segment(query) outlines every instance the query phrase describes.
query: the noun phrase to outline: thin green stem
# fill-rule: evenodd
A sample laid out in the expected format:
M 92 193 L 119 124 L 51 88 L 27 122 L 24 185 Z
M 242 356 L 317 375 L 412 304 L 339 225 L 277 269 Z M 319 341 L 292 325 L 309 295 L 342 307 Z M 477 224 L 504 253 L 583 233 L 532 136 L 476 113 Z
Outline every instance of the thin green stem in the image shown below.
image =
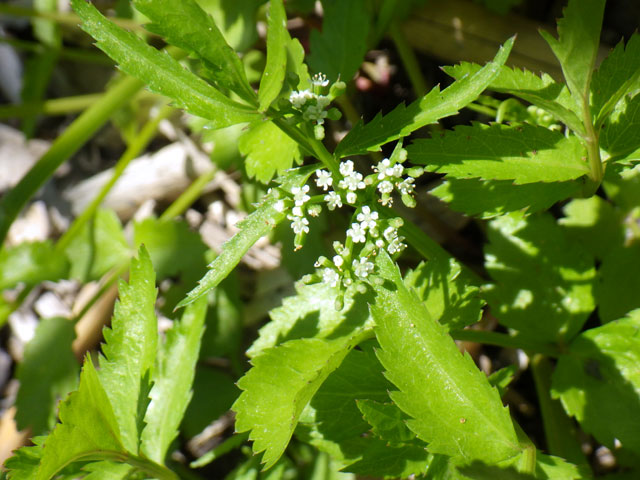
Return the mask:
M 58 52 L 60 59 L 97 64 L 107 66 L 113 66 L 114 62 L 100 51 L 77 49 L 66 47 L 62 47 Z M 0 38 L 0 43 L 5 43 L 17 49 L 35 53 L 42 53 L 51 49 L 37 42 L 33 42 L 12 38 Z
M 64 115 L 84 110 L 97 102 L 104 94 L 99 92 L 98 94 L 91 94 L 47 100 L 38 102 L 32 102 L 14 105 L 6 105 L 0 106 L 0 119 L 21 117 L 25 117 L 36 114 L 41 114 L 54 116 L 57 115 Z
M 414 51 L 408 42 L 404 33 L 397 22 L 393 22 L 390 26 L 389 32 L 397 50 L 406 72 L 412 85 L 414 92 L 418 98 L 422 97 L 427 94 L 428 90 L 427 83 L 421 71 L 419 62 Z
M 204 188 L 215 176 L 218 170 L 212 163 L 212 168 L 209 170 L 203 173 L 195 180 L 191 184 L 163 213 L 160 217 L 161 222 L 177 217 L 186 211 L 201 195 Z
M 553 367 L 549 359 L 540 354 L 536 354 L 531 359 L 530 365 L 538 397 L 545 435 L 547 450 L 550 454 L 564 458 L 577 465 L 588 465 L 580 444 L 575 434 L 576 430 L 575 424 L 567 415 L 560 401 L 552 399 L 550 395 Z
M 522 335 L 510 335 L 498 332 L 479 330 L 468 329 L 452 332 L 452 337 L 457 340 L 473 342 L 497 346 L 507 348 L 521 349 L 526 351 L 538 353 L 553 357 L 558 357 L 561 353 L 558 348 L 551 344 L 533 341 Z
M 84 226 L 94 215 L 99 206 L 133 159 L 139 156 L 153 138 L 160 122 L 169 116 L 174 110 L 171 106 L 164 105 L 155 117 L 146 123 L 139 133 L 118 161 L 114 169 L 113 174 L 109 180 L 80 216 L 78 216 L 70 227 L 59 240 L 56 245 L 56 249 L 58 253 L 62 253 L 68 246 L 71 241 Z
M 602 181 L 604 173 L 599 145 L 599 136 L 593 124 L 588 97 L 588 95 L 585 95 L 583 103 L 583 122 L 586 134 L 586 138 L 585 138 L 590 171 L 589 177 L 594 184 L 592 188 L 594 194 Z
M 53 21 L 59 24 L 66 25 L 76 28 L 82 23 L 81 18 L 72 13 L 54 12 L 39 11 L 32 9 L 20 7 L 12 5 L 0 4 L 0 14 L 22 17 L 39 18 Z M 143 31 L 146 33 L 153 35 L 153 34 L 144 29 L 142 25 L 132 20 L 120 18 L 110 17 L 109 20 L 124 28 L 131 30 Z
M 99 101 L 94 104 L 72 123 L 61 136 L 57 138 L 50 148 L 21 180 L 18 184 L 5 195 L 0 202 L 0 245 L 2 245 L 11 224 L 28 201 L 65 161 L 69 159 L 111 116 L 118 109 L 129 101 L 145 84 L 139 80 L 131 77 L 125 77 L 106 92 Z
M 494 119 L 497 115 L 497 110 L 491 108 L 477 103 L 472 102 L 464 107 L 471 110 L 488 116 Z

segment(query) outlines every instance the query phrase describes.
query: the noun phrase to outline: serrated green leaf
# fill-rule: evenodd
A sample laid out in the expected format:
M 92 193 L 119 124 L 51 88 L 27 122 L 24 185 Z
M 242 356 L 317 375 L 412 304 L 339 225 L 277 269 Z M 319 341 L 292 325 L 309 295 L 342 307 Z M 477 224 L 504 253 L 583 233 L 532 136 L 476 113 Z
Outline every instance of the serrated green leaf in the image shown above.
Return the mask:
M 584 127 L 576 112 L 580 111 L 567 88 L 564 84 L 556 82 L 547 74 L 538 75 L 532 72 L 506 66 L 502 66 L 497 77 L 486 87 L 491 90 L 516 96 L 545 110 L 556 118 L 564 123 L 577 134 L 584 135 Z M 456 79 L 460 79 L 467 75 L 474 75 L 481 69 L 480 65 L 467 62 L 463 62 L 457 65 L 443 67 L 444 71 Z
M 601 146 L 605 150 L 613 157 L 625 157 L 626 155 L 635 151 L 640 147 L 640 93 L 632 97 L 625 97 L 603 126 L 600 138 Z
M 429 139 L 419 139 L 406 148 L 413 163 L 423 164 L 428 171 L 446 174 L 451 177 L 464 179 L 477 178 L 488 180 L 512 180 L 516 184 L 523 184 L 541 182 L 559 182 L 578 178 L 590 172 L 584 159 L 585 153 L 584 148 L 576 136 L 565 137 L 562 133 L 539 126 L 524 124 L 517 126 L 498 124 L 488 125 L 475 123 L 471 126 L 459 125 L 456 129 Z
M 72 0 L 72 7 L 83 20 L 82 28 L 97 40 L 97 46 L 117 62 L 123 71 L 147 83 L 151 90 L 171 98 L 180 107 L 193 114 L 211 120 L 214 128 L 223 128 L 234 124 L 255 120 L 259 115 L 251 108 L 230 100 L 217 90 L 184 68 L 168 54 L 157 50 L 148 45 L 139 37 L 118 27 L 103 16 L 90 4 L 83 0 Z
M 83 471 L 88 472 L 88 474 L 82 478 L 84 480 L 125 480 L 129 479 L 133 469 L 130 465 L 121 463 L 103 461 L 101 462 L 93 462 L 83 467 Z
M 600 320 L 604 323 L 620 318 L 630 311 L 640 307 L 640 297 L 638 293 L 640 289 L 640 279 L 637 273 L 640 268 L 640 246 L 636 244 L 628 246 L 618 244 L 605 255 L 599 268 L 599 281 L 595 290 Z
M 260 110 L 265 111 L 278 96 L 282 88 L 285 77 L 287 65 L 287 49 L 282 47 L 290 42 L 290 37 L 286 25 L 286 14 L 282 0 L 271 0 L 269 9 L 267 37 L 267 56 L 266 65 L 260 83 L 258 97 L 259 95 Z
M 403 478 L 411 478 L 425 473 L 433 456 L 429 454 L 423 446 L 417 445 L 402 445 L 398 446 L 388 445 L 383 441 L 375 439 L 369 442 L 369 446 L 360 459 L 344 469 L 363 477 L 392 479 Z
M 553 376 L 552 395 L 561 400 L 567 412 L 578 420 L 584 430 L 592 434 L 602 443 L 613 449 L 616 438 L 621 442 L 623 448 L 640 455 L 640 438 L 637 433 L 640 429 L 640 372 L 638 368 L 640 361 L 640 311 L 629 312 L 627 317 L 584 332 L 573 341 L 569 347 L 568 353 L 560 357 Z
M 335 305 L 337 290 L 324 282 L 310 285 L 300 285 L 296 287 L 297 295 L 284 299 L 281 306 L 271 310 L 269 314 L 271 321 L 260 329 L 258 338 L 247 351 L 247 355 L 252 358 L 258 355 L 264 350 L 294 339 L 313 337 L 320 338 L 343 336 L 359 328 L 371 328 L 372 324 L 367 305 L 367 296 L 357 293 L 354 288 L 346 291 L 343 310 L 336 310 Z
M 78 391 L 71 394 L 60 406 L 60 422 L 45 440 L 41 463 L 34 480 L 49 480 L 64 467 L 72 462 L 82 460 L 97 459 L 110 454 L 126 454 L 126 450 L 121 441 L 120 432 L 115 415 L 106 393 L 101 384 L 91 360 L 87 356 L 82 371 Z
M 591 111 L 596 124 L 601 124 L 622 97 L 637 88 L 640 75 L 640 35 L 634 33 L 628 41 L 625 48 L 623 41 L 619 42 L 594 73 L 591 86 Z
M 244 391 L 232 407 L 236 414 L 236 432 L 242 432 L 251 430 L 250 439 L 254 441 L 253 448 L 254 453 L 264 452 L 262 459 L 266 469 L 272 467 L 287 447 L 302 411 L 330 373 L 336 369 L 350 350 L 358 344 L 363 334 L 359 332 L 354 335 L 330 340 L 313 338 L 292 340 L 265 351 L 252 359 L 252 369 L 238 381 L 238 386 Z
M 79 366 L 71 347 L 75 334 L 75 325 L 67 319 L 54 317 L 41 320 L 37 328 L 34 337 L 25 347 L 23 360 L 18 366 L 16 377 L 20 383 L 16 401 L 17 412 L 15 417 L 18 429 L 23 430 L 29 428 L 33 435 L 41 435 L 51 430 L 55 424 L 57 416 L 56 404 L 77 386 Z M 52 352 L 56 352 L 56 362 L 50 362 Z
M 112 268 L 122 264 L 129 259 L 131 252 L 118 217 L 113 210 L 98 209 L 93 218 L 84 225 L 71 240 L 65 251 L 71 265 L 69 276 L 83 282 L 99 279 Z
M 398 407 L 391 403 L 382 403 L 367 399 L 355 400 L 358 408 L 362 414 L 364 419 L 372 428 L 372 432 L 387 442 L 398 443 L 408 443 L 412 441 L 416 438 L 414 433 L 408 429 L 405 422 L 409 418 Z
M 479 371 L 468 354 L 461 355 L 454 341 L 438 323 L 434 321 L 416 295 L 405 288 L 397 266 L 383 251 L 375 258 L 383 285 L 375 285 L 376 300 L 370 307 L 376 326 L 375 332 L 381 347 L 377 354 L 386 371 L 385 376 L 400 390 L 389 393 L 395 404 L 411 417 L 407 424 L 421 439 L 427 442 L 429 451 L 469 460 L 477 459 L 492 463 L 505 462 L 520 454 L 521 448 L 507 409 L 502 404 L 497 390 L 490 386 L 484 374 Z
M 291 138 L 271 121 L 260 121 L 249 126 L 248 130 L 238 139 L 238 147 L 242 155 L 246 156 L 245 167 L 248 175 L 255 178 L 264 183 L 268 183 L 276 174 L 281 175 L 300 159 L 300 153 L 297 142 Z
M 161 220 L 150 217 L 134 224 L 134 243 L 137 249 L 143 244 L 150 255 L 158 281 L 163 280 L 164 278 L 186 273 L 193 269 L 198 270 L 203 262 L 205 253 L 207 249 L 199 234 L 190 230 L 186 222 L 178 220 Z
M 256 16 L 259 8 L 265 3 L 265 0 L 197 0 L 199 4 L 207 13 L 211 14 L 215 22 L 219 27 L 227 42 L 235 51 L 244 52 L 254 44 L 258 38 L 258 34 L 256 26 L 257 22 Z
M 310 38 L 310 53 L 308 63 L 314 71 L 323 73 L 333 82 L 340 80 L 347 82 L 351 80 L 363 61 L 367 48 L 367 39 L 371 22 L 370 10 L 366 0 L 322 0 L 324 12 L 322 31 L 312 30 Z
M 624 230 L 621 215 L 609 202 L 596 195 L 586 199 L 580 198 L 574 199 L 563 208 L 564 217 L 557 220 L 570 240 L 581 245 L 598 260 L 602 260 L 610 250 L 623 245 L 624 239 Z M 628 309 L 621 313 L 626 313 Z
M 458 467 L 458 471 L 465 475 L 463 479 L 482 480 L 578 480 L 591 477 L 590 473 L 584 476 L 578 467 L 567 462 L 561 458 L 547 455 L 537 452 L 536 456 L 535 475 L 522 473 L 512 467 L 502 468 L 498 466 L 488 465 L 481 462 L 474 462 L 468 465 Z
M 427 262 L 423 262 L 415 269 L 407 273 L 405 280 L 406 287 L 415 291 L 424 303 L 432 318 L 436 320 L 448 330 L 462 329 L 479 321 L 484 301 L 480 296 L 480 289 L 475 284 L 474 278 L 453 258 L 435 257 Z
M 512 37 L 500 48 L 493 61 L 484 66 L 479 72 L 474 75 L 463 78 L 455 82 L 443 91 L 437 86 L 422 98 L 417 100 L 408 106 L 400 105 L 390 113 L 384 116 L 379 114 L 370 122 L 366 124 L 359 122 L 337 146 L 335 154 L 338 158 L 347 156 L 365 154 L 369 151 L 377 151 L 383 145 L 394 140 L 401 138 L 422 127 L 435 122 L 442 118 L 456 114 L 461 109 L 476 99 L 499 73 L 501 67 L 505 62 L 512 48 L 514 39 Z
M 14 451 L 12 456 L 4 462 L 4 467 L 8 472 L 7 478 L 10 480 L 34 480 L 43 452 L 42 445 L 46 437 L 34 437 L 30 440 L 34 443 L 34 446 L 28 446 L 22 447 Z
M 22 282 L 29 286 L 46 280 L 55 281 L 66 276 L 69 268 L 67 259 L 60 255 L 56 255 L 55 249 L 49 240 L 44 242 L 22 243 L 13 247 L 0 249 L 0 290 L 11 288 Z
M 214 80 L 219 86 L 232 90 L 250 104 L 255 104 L 256 96 L 248 81 L 240 58 L 227 43 L 219 29 L 213 20 L 199 5 L 195 0 L 135 0 L 134 4 L 136 8 L 150 19 L 153 23 L 146 26 L 148 30 L 158 34 L 167 40 L 171 44 L 181 48 L 195 55 L 202 60 Z
M 496 285 L 486 289 L 486 297 L 495 315 L 503 325 L 526 334 L 531 338 L 543 341 L 570 340 L 581 328 L 595 307 L 593 292 L 595 277 L 594 258 L 577 244 L 571 243 L 550 214 L 526 216 L 520 213 L 513 213 L 496 219 L 489 223 L 488 233 L 489 243 L 485 249 L 485 266 Z
M 450 177 L 429 193 L 448 203 L 452 209 L 466 214 L 484 219 L 488 219 L 518 210 L 524 210 L 529 214 L 548 209 L 554 204 L 576 194 L 581 186 L 574 181 L 545 183 L 540 182 L 517 185 L 509 180 L 495 180 L 461 179 Z
M 142 405 L 146 405 L 149 382 L 154 368 L 158 336 L 155 309 L 156 290 L 155 285 L 155 276 L 149 255 L 145 249 L 141 246 L 137 259 L 132 259 L 128 284 L 121 280 L 119 287 L 119 300 L 115 305 L 111 328 L 105 328 L 103 334 L 106 342 L 102 348 L 99 377 L 113 408 L 114 415 L 117 419 L 123 445 L 131 452 L 137 452 L 144 408 L 140 411 Z
M 201 298 L 186 308 L 180 321 L 166 333 L 166 340 L 161 349 L 158 367 L 152 376 L 153 386 L 149 394 L 150 402 L 144 418 L 145 425 L 141 438 L 141 450 L 145 456 L 158 463 L 163 463 L 169 446 L 178 434 L 178 428 L 192 395 L 191 390 L 200 349 L 200 341 L 203 333 L 207 307 L 206 298 Z
M 605 0 L 570 0 L 568 5 L 564 10 L 564 17 L 557 21 L 558 39 L 541 30 L 541 34 L 550 46 L 561 65 L 568 86 L 577 102 L 588 101 L 590 81 L 598 50 L 604 10 Z
M 502 398 L 509 384 L 513 381 L 514 377 L 518 371 L 518 366 L 513 364 L 506 367 L 500 369 L 494 372 L 489 375 L 488 380 L 491 385 L 497 388 Z
M 209 266 L 209 272 L 199 281 L 199 285 L 189 292 L 186 298 L 175 307 L 180 308 L 187 305 L 217 286 L 233 269 L 239 262 L 242 257 L 255 242 L 268 233 L 280 222 L 286 217 L 285 212 L 279 212 L 275 207 L 278 200 L 269 196 L 258 208 L 238 225 L 240 231 L 224 244 L 222 252 Z M 289 189 L 294 186 L 300 186 L 304 184 L 316 167 L 293 170 L 282 178 L 282 188 Z

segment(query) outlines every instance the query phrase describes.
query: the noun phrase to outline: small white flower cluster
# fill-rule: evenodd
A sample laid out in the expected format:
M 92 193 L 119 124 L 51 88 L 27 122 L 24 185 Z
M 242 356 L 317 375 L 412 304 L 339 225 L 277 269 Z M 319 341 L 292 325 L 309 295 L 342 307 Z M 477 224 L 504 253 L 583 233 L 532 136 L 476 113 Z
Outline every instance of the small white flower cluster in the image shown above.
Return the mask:
M 327 108 L 331 102 L 330 96 L 321 94 L 329 84 L 329 81 L 325 75 L 320 73 L 313 76 L 311 80 L 311 88 L 303 90 L 294 91 L 290 94 L 289 101 L 294 108 L 302 113 L 303 120 L 316 123 L 315 132 L 316 138 L 321 140 L 324 136 L 324 131 L 323 124 L 328 115 Z

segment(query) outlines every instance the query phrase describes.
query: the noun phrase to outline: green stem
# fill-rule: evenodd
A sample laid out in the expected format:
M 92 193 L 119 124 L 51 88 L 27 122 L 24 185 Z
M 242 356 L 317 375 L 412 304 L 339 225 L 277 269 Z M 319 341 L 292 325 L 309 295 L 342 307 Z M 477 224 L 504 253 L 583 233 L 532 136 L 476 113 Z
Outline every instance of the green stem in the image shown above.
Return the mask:
M 72 13 L 38 11 L 33 9 L 26 8 L 10 5 L 0 4 L 0 14 L 14 16 L 23 17 L 40 18 L 53 21 L 57 23 L 76 28 L 83 22 L 79 17 Z M 109 20 L 126 29 L 132 30 L 143 31 L 148 34 L 154 35 L 144 29 L 142 25 L 132 20 L 127 19 L 110 17 Z
M 104 93 L 81 95 L 71 97 L 52 99 L 39 102 L 32 102 L 14 105 L 6 105 L 0 106 L 0 119 L 20 117 L 24 117 L 36 114 L 52 115 L 64 115 L 84 110 L 98 101 L 104 95 Z
M 77 49 L 65 47 L 58 50 L 59 59 L 97 64 L 107 66 L 113 66 L 114 62 L 110 58 L 98 51 Z M 42 53 L 51 50 L 40 43 L 10 38 L 0 38 L 0 43 L 5 43 L 17 49 L 35 53 Z
M 477 103 L 472 102 L 464 107 L 471 110 L 488 116 L 492 118 L 496 118 L 497 114 L 497 110 L 491 108 Z
M 215 176 L 218 170 L 212 164 L 212 168 L 202 174 L 195 180 L 191 184 L 163 213 L 160 217 L 160 221 L 167 221 L 176 217 L 177 217 L 183 213 L 199 198 L 204 188 Z
M 539 353 L 532 357 L 530 364 L 540 407 L 547 447 L 549 454 L 564 458 L 577 465 L 587 465 L 587 461 L 578 440 L 575 435 L 576 430 L 575 425 L 565 412 L 560 402 L 551 398 L 550 393 L 553 367 L 549 359 Z
M 69 126 L 61 136 L 57 138 L 50 148 L 27 173 L 16 186 L 5 195 L 0 202 L 0 245 L 2 245 L 11 224 L 28 201 L 65 161 L 79 149 L 110 117 L 114 112 L 129 101 L 145 84 L 139 80 L 131 77 L 125 77 L 105 93 L 102 98 L 88 109 Z
M 452 337 L 457 340 L 486 344 L 507 348 L 521 349 L 526 351 L 538 353 L 553 357 L 558 357 L 561 353 L 554 345 L 533 341 L 522 335 L 510 335 L 498 332 L 479 330 L 467 329 L 465 330 L 455 331 L 451 333 Z
M 585 128 L 586 138 L 585 138 L 590 171 L 589 177 L 592 183 L 590 187 L 592 191 L 591 194 L 595 193 L 602 181 L 604 174 L 599 145 L 599 135 L 595 128 L 592 120 L 589 102 L 589 97 L 587 93 L 583 100 L 583 123 Z
M 139 156 L 153 138 L 160 122 L 169 116 L 174 111 L 172 107 L 164 105 L 155 117 L 146 123 L 119 160 L 114 168 L 113 174 L 109 180 L 80 216 L 78 216 L 70 227 L 59 240 L 56 245 L 56 249 L 58 253 L 62 253 L 77 234 L 94 215 L 99 206 L 133 159 Z
M 409 44 L 404 33 L 399 26 L 397 22 L 393 22 L 390 27 L 389 32 L 399 54 L 404 67 L 408 75 L 413 88 L 414 92 L 418 98 L 422 97 L 427 94 L 428 90 L 427 83 L 421 71 L 419 62 L 414 51 Z

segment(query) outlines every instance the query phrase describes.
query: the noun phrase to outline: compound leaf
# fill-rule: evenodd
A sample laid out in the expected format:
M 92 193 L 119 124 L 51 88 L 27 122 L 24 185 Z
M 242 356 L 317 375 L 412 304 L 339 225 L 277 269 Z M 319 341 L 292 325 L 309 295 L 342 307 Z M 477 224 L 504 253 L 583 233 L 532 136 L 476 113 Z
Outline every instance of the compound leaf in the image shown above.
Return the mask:
M 581 328 L 595 307 L 593 292 L 596 272 L 593 257 L 577 245 L 569 240 L 550 214 L 543 214 L 528 216 L 516 212 L 495 219 L 489 223 L 488 234 L 489 242 L 485 250 L 485 266 L 496 285 L 486 288 L 486 297 L 500 323 L 541 341 L 570 340 Z
M 308 63 L 314 71 L 323 73 L 332 81 L 342 80 L 346 82 L 350 81 L 360 66 L 367 50 L 367 39 L 371 22 L 371 15 L 366 0 L 323 0 L 324 14 L 322 32 L 313 29 L 310 38 L 310 53 Z
M 258 97 L 259 95 L 260 110 L 265 111 L 278 96 L 282 88 L 284 82 L 287 65 L 287 49 L 282 47 L 288 45 L 291 40 L 286 25 L 286 13 L 282 0 L 271 0 L 269 8 L 267 38 L 267 56 L 266 65 L 260 83 Z
M 585 154 L 584 148 L 576 136 L 567 137 L 560 133 L 543 127 L 526 124 L 511 126 L 500 124 L 488 125 L 475 123 L 471 126 L 460 126 L 453 130 L 429 139 L 418 140 L 406 148 L 413 163 L 423 164 L 428 171 L 446 174 L 451 177 L 464 179 L 477 178 L 488 180 L 512 180 L 516 184 L 523 184 L 541 182 L 558 182 L 575 179 L 588 173 L 588 165 L 583 159 Z
M 568 353 L 560 357 L 553 376 L 552 391 L 553 396 L 560 399 L 568 413 L 576 418 L 584 429 L 610 448 L 613 448 L 617 438 L 624 448 L 640 455 L 640 439 L 637 434 L 640 429 L 640 372 L 638 368 L 640 361 L 640 311 L 636 310 L 629 313 L 627 317 L 612 322 L 600 327 L 591 329 L 579 335 L 569 346 Z
M 589 101 L 589 90 L 592 73 L 595 63 L 599 45 L 604 10 L 605 0 L 570 0 L 568 5 L 564 10 L 564 17 L 557 21 L 558 40 L 545 31 L 540 32 L 550 46 L 561 65 L 568 86 L 577 102 Z
M 206 298 L 201 298 L 186 308 L 180 321 L 175 323 L 166 333 L 166 339 L 160 350 L 158 366 L 152 377 L 153 386 L 149 394 L 150 402 L 144 418 L 145 425 L 141 438 L 141 450 L 149 459 L 161 464 L 171 443 L 178 434 L 178 429 L 191 397 L 191 390 L 200 349 L 200 341 L 203 333 L 207 307 Z
M 195 55 L 203 61 L 209 73 L 216 83 L 235 92 L 251 104 L 255 104 L 256 96 L 247 79 L 243 65 L 239 57 L 227 43 L 211 16 L 206 13 L 195 0 L 134 0 L 135 8 L 148 17 L 153 23 L 146 26 L 148 30 L 158 34 L 167 40 L 171 44 L 181 48 Z
M 213 128 L 223 128 L 237 123 L 248 122 L 255 119 L 259 116 L 256 111 L 229 99 L 213 87 L 183 67 L 167 53 L 161 52 L 148 45 L 139 37 L 118 27 L 101 15 L 95 7 L 83 0 L 72 0 L 72 7 L 83 20 L 82 28 L 97 40 L 97 46 L 117 62 L 122 70 L 148 84 L 151 90 L 171 98 L 178 106 L 195 115 L 211 120 Z
M 469 215 L 485 219 L 496 217 L 513 211 L 524 210 L 529 214 L 548 209 L 552 205 L 577 193 L 580 187 L 578 183 L 572 181 L 544 183 L 540 182 L 517 185 L 509 180 L 498 180 L 460 179 L 449 177 L 429 193 L 448 203 L 452 209 Z
M 217 286 L 233 269 L 253 244 L 268 233 L 286 217 L 286 213 L 276 209 L 277 198 L 269 196 L 255 211 L 238 224 L 240 231 L 224 244 L 222 252 L 209 266 L 209 270 L 199 282 L 199 285 L 189 292 L 186 297 L 175 308 L 180 308 L 187 305 Z M 290 172 L 282 178 L 282 188 L 289 189 L 294 186 L 300 186 L 305 183 L 307 179 L 315 169 L 315 167 L 297 169 Z
M 280 457 L 287 446 L 304 408 L 330 373 L 336 369 L 350 350 L 359 343 L 363 332 L 359 332 L 354 335 L 330 340 L 313 338 L 292 340 L 265 351 L 252 359 L 252 367 L 246 375 L 239 380 L 238 385 L 243 391 L 232 407 L 236 414 L 236 432 L 251 431 L 249 439 L 254 440 L 253 451 L 257 453 L 264 451 L 263 460 L 266 469 L 272 467 Z
M 578 134 L 584 134 L 584 126 L 575 111 L 580 111 L 565 84 L 555 82 L 547 73 L 539 76 L 532 72 L 509 67 L 503 65 L 495 79 L 489 84 L 488 89 L 498 92 L 514 95 L 545 110 L 556 118 L 564 123 Z M 444 71 L 456 79 L 460 79 L 466 76 L 476 74 L 482 67 L 477 64 L 462 61 L 459 65 L 443 67 Z
M 497 390 L 491 387 L 483 373 L 479 371 L 468 354 L 462 355 L 446 330 L 433 319 L 417 296 L 405 287 L 397 266 L 384 251 L 375 258 L 383 284 L 373 286 L 377 297 L 370 308 L 376 324 L 375 332 L 381 347 L 377 354 L 386 371 L 385 375 L 400 391 L 390 392 L 391 400 L 411 418 L 406 425 L 427 443 L 429 451 L 467 460 L 476 459 L 491 463 L 508 461 L 522 452 L 508 411 L 502 404 Z
M 129 284 L 121 281 L 119 287 L 119 300 L 115 305 L 111 328 L 105 328 L 103 332 L 106 343 L 102 349 L 103 355 L 100 359 L 100 380 L 111 402 L 114 414 L 118 421 L 123 445 L 131 452 L 137 452 L 141 427 L 140 409 L 142 404 L 146 405 L 149 383 L 155 362 L 158 336 L 155 309 L 156 290 L 155 285 L 155 275 L 151 261 L 146 249 L 142 246 L 139 251 L 139 257 L 131 261 Z
M 67 465 L 75 461 L 104 458 L 110 454 L 127 454 L 126 450 L 122 443 L 117 420 L 108 397 L 100 382 L 96 370 L 88 356 L 82 370 L 78 391 L 71 394 L 60 406 L 60 422 L 44 442 L 42 458 L 35 480 L 48 480 Z
M 365 154 L 369 151 L 377 151 L 383 145 L 389 142 L 408 135 L 415 130 L 437 121 L 442 118 L 456 114 L 462 108 L 476 99 L 499 73 L 511 50 L 515 39 L 511 38 L 502 46 L 492 62 L 486 65 L 474 75 L 467 76 L 455 82 L 443 91 L 437 86 L 422 98 L 417 100 L 407 107 L 401 104 L 388 114 L 383 116 L 379 113 L 373 120 L 366 124 L 359 122 L 339 144 L 334 153 L 338 157 Z

